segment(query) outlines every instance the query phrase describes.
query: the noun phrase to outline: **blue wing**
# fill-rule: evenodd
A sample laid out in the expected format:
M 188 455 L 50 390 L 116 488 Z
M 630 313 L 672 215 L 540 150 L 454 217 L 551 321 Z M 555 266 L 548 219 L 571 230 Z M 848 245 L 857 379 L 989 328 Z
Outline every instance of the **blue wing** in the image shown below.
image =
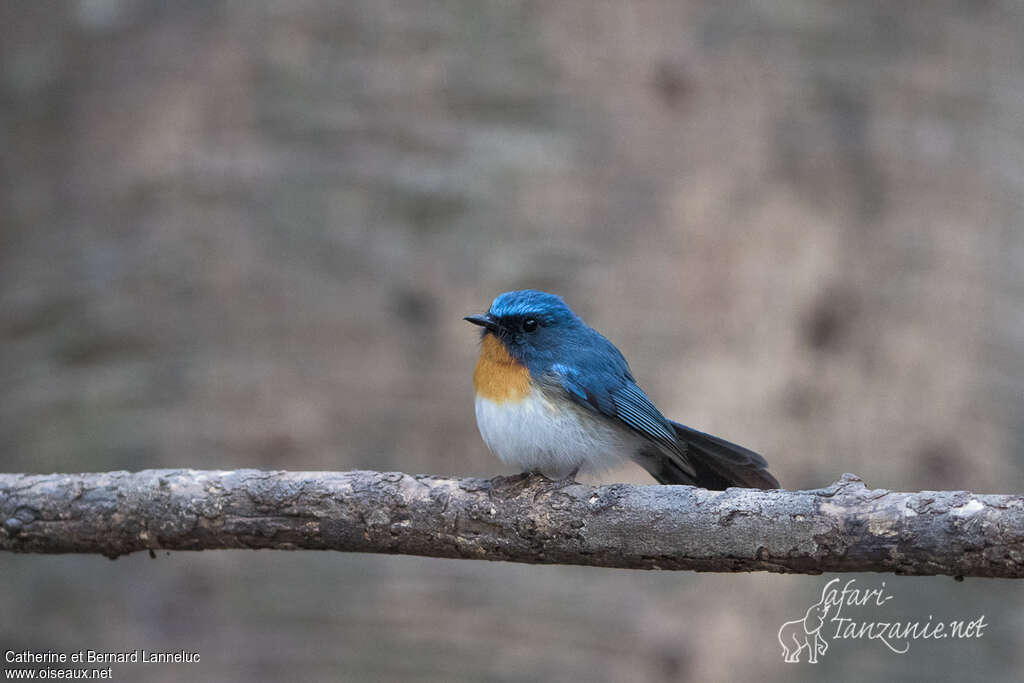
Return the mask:
M 674 427 L 660 412 L 634 381 L 627 368 L 617 368 L 596 372 L 590 371 L 585 374 L 574 368 L 563 364 L 554 364 L 551 369 L 551 374 L 574 402 L 596 412 L 619 421 L 629 428 L 655 443 L 672 455 L 684 472 L 694 476 L 695 470 L 678 441 Z

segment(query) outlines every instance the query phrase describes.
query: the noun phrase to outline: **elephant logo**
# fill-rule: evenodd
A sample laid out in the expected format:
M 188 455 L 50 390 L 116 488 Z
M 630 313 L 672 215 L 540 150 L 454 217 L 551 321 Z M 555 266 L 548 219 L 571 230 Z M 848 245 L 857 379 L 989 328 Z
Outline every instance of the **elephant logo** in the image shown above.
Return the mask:
M 826 592 L 833 582 L 823 587 L 821 599 L 807 610 L 803 618 L 785 622 L 778 631 L 778 640 L 783 649 L 784 661 L 788 663 L 796 663 L 800 661 L 801 652 L 806 650 L 808 663 L 817 663 L 819 655 L 824 655 L 828 648 L 828 642 L 822 637 L 821 632 L 827 615 L 832 604 L 826 600 Z

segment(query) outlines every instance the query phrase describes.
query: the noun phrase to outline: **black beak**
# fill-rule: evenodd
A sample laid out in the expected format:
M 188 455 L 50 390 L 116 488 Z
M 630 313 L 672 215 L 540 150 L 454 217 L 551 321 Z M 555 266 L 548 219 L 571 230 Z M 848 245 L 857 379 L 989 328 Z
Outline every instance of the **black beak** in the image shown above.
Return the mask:
M 499 328 L 496 318 L 490 314 L 486 314 L 484 315 L 472 315 L 464 317 L 463 319 L 473 324 L 483 327 L 492 332 L 497 332 Z

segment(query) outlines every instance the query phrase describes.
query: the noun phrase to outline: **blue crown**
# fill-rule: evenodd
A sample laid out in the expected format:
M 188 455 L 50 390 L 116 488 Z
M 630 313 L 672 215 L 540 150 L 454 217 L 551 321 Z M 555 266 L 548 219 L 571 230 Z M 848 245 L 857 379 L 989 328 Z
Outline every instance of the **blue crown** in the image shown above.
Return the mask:
M 539 315 L 570 319 L 577 317 L 560 296 L 530 289 L 506 292 L 495 298 L 490 307 L 490 313 L 499 318 L 516 316 Z

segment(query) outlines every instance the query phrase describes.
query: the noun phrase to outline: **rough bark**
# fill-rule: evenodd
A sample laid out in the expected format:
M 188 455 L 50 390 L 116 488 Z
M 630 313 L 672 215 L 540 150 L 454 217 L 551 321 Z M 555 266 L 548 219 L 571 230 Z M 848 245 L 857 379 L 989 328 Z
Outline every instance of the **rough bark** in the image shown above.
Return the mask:
M 84 474 L 0 474 L 0 550 L 43 553 L 101 553 L 112 558 L 139 550 L 278 549 L 316 549 L 626 568 L 710 571 L 762 571 L 804 573 L 873 571 L 903 574 L 1004 577 L 1024 577 L 1024 496 L 974 494 L 961 491 L 894 492 L 868 489 L 858 477 L 846 475 L 829 487 L 813 491 L 706 490 L 683 486 L 586 485 L 560 483 L 529 475 L 482 480 L 365 471 L 335 472 L 151 470 Z

